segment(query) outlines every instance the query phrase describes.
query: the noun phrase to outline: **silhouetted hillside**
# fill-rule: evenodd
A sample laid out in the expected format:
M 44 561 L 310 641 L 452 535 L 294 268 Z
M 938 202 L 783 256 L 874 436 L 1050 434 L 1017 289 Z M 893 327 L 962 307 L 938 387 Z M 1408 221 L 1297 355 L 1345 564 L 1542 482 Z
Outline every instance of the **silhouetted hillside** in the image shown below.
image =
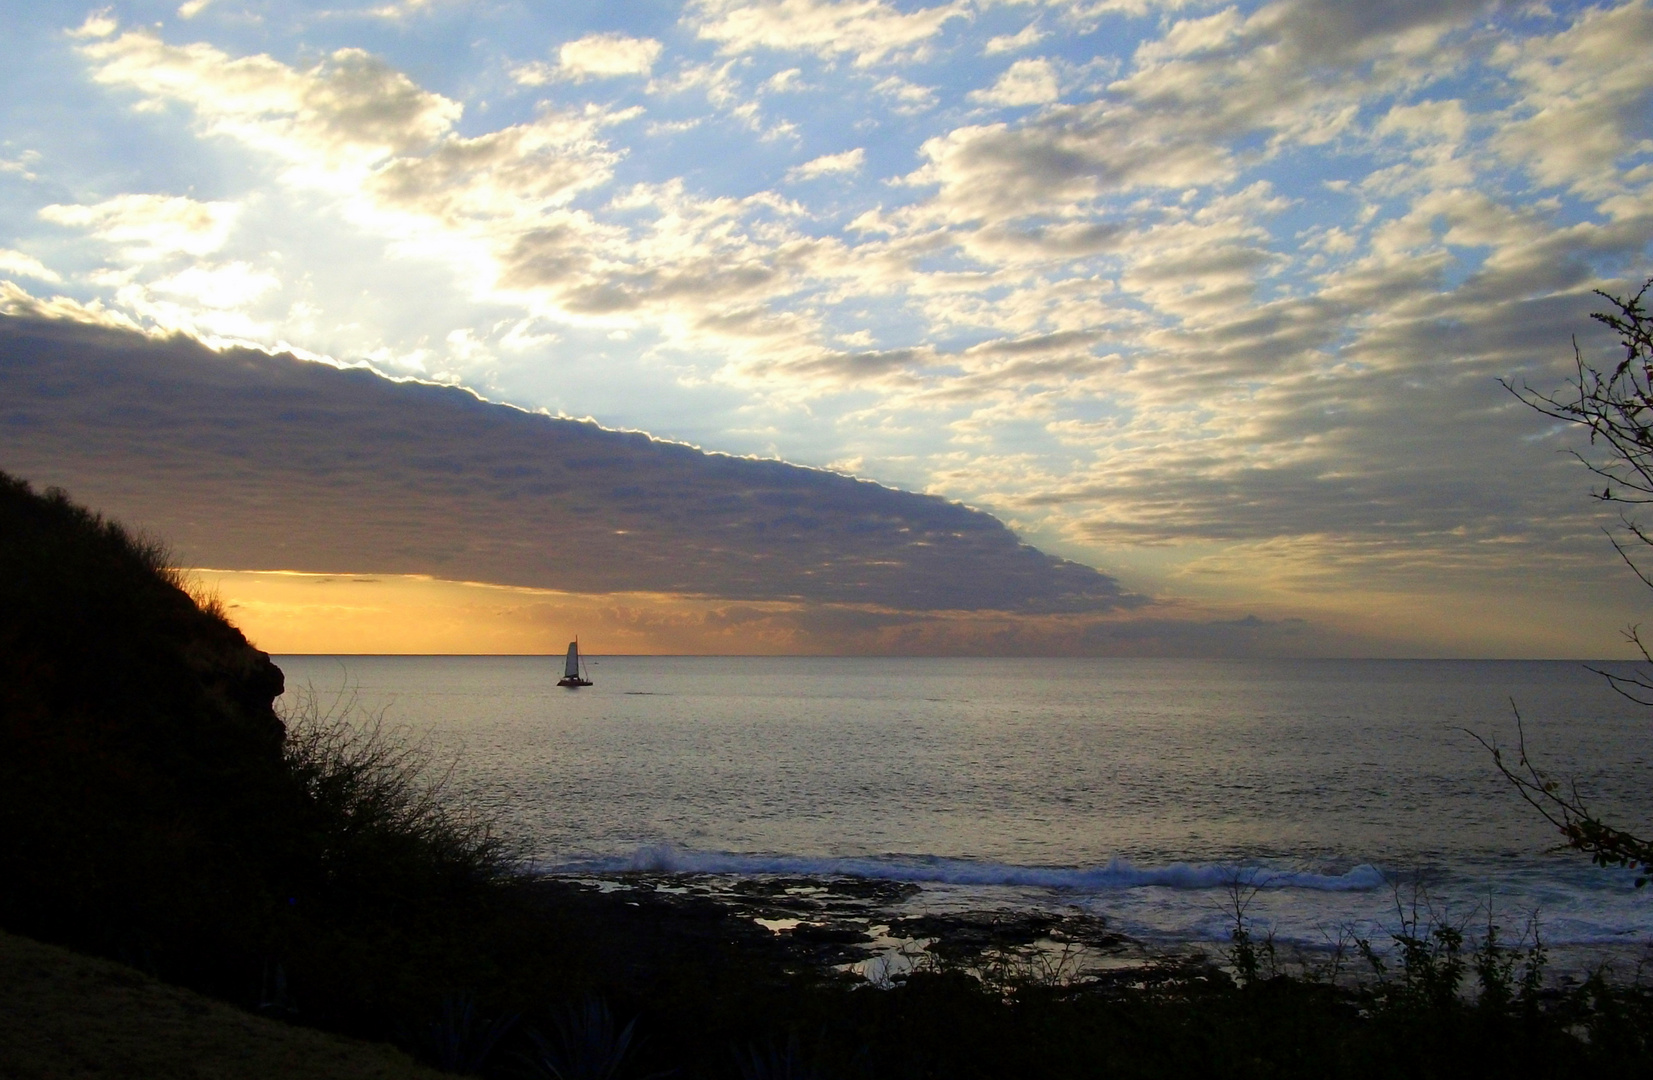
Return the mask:
M 166 567 L 163 551 L 53 493 L 39 497 L 21 482 L 0 474 L 0 831 L 0 919 L 11 928 L 143 962 L 188 966 L 214 982 L 236 965 L 233 953 L 257 949 L 276 903 L 276 883 L 252 855 L 271 846 L 274 807 L 288 794 L 282 751 L 283 729 L 271 707 L 283 684 L 281 671 L 217 614 L 200 609 Z M 208 942 L 197 937 L 203 925 L 219 928 Z
M 282 672 L 209 604 L 198 605 L 167 565 L 163 549 L 70 502 L 62 492 L 34 493 L 26 483 L 0 473 L 0 923 L 6 929 L 110 956 L 241 1002 L 286 1008 L 296 1001 L 310 1017 L 341 1022 L 390 996 L 409 967 L 429 965 L 479 912 L 508 877 L 487 829 L 454 816 L 422 786 L 411 752 L 368 731 L 311 722 L 287 733 L 272 706 L 283 687 Z

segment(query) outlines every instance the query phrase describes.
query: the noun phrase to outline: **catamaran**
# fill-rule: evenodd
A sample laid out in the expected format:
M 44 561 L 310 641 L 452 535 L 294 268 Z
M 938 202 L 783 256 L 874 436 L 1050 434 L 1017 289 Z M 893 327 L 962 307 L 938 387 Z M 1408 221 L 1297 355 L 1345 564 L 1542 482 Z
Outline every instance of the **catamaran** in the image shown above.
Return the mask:
M 591 681 L 584 676 L 578 651 L 577 639 L 569 644 L 566 656 L 564 676 L 558 681 L 558 686 L 573 688 L 594 685 Z

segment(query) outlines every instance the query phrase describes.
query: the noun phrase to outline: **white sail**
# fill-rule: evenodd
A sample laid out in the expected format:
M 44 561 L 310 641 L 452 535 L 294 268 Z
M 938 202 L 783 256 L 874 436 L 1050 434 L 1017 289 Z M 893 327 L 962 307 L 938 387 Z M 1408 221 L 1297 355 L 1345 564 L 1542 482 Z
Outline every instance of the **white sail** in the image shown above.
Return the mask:
M 564 678 L 575 679 L 580 678 L 577 641 L 569 644 L 566 657 Z

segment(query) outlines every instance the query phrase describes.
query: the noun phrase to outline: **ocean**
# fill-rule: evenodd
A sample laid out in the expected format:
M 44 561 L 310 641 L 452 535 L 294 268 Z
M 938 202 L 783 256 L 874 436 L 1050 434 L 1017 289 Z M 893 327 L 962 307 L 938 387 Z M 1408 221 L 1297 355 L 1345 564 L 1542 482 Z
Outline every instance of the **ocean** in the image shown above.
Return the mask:
M 1151 947 L 1217 946 L 1228 940 L 1237 902 L 1254 929 L 1311 952 L 1360 935 L 1382 943 L 1414 917 L 1465 926 L 1472 936 L 1491 919 L 1512 939 L 1534 926 L 1563 968 L 1611 962 L 1621 976 L 1639 963 L 1653 938 L 1653 891 L 1557 846 L 1557 832 L 1517 796 L 1471 733 L 1513 745 L 1519 708 L 1530 752 L 1556 776 L 1572 779 L 1609 821 L 1644 830 L 1653 807 L 1653 712 L 1620 698 L 1580 662 L 588 657 L 593 687 L 558 689 L 561 657 L 282 656 L 290 696 L 312 694 L 323 709 L 384 718 L 452 769 L 452 788 L 492 811 L 543 872 L 606 882 L 641 873 L 719 885 L 772 876 L 873 879 L 917 884 L 902 913 L 1078 910 Z

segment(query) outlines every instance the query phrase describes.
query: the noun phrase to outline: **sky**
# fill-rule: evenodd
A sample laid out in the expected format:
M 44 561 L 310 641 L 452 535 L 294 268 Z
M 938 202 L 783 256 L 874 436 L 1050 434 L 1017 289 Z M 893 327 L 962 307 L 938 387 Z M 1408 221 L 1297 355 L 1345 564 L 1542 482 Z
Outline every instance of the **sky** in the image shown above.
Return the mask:
M 83 411 L 51 405 L 45 346 L 7 353 L 0 468 L 68 488 L 170 538 L 269 648 L 538 651 L 584 623 L 622 651 L 997 651 L 1539 656 L 1617 656 L 1646 599 L 1613 554 L 1569 432 L 1521 406 L 1498 381 L 1563 386 L 1578 347 L 1606 361 L 1613 342 L 1587 315 L 1653 272 L 1653 11 L 1648 4 L 1134 0 L 719 0 L 537 4 L 474 0 L 305 5 L 193 0 L 104 6 L 0 2 L 9 49 L 0 77 L 0 312 L 78 358 Z M 689 491 L 790 490 L 863 570 L 856 594 L 804 587 L 798 534 L 763 528 L 734 504 L 636 500 L 607 474 L 606 535 L 682 536 L 686 551 L 712 552 L 711 521 L 747 537 L 693 576 L 652 575 L 623 546 L 599 545 L 606 573 L 576 581 L 564 561 L 480 555 L 482 536 L 553 550 L 545 505 L 488 480 L 529 460 L 550 462 L 573 430 L 641 450 L 623 467 Z M 349 504 L 376 524 L 273 549 L 247 505 L 213 519 L 228 466 L 284 520 L 338 512 L 291 451 L 299 431 L 314 454 L 348 462 Z M 249 401 L 352 364 L 366 369 L 307 391 L 350 403 L 356 434 L 249 422 Z M 867 515 L 923 529 L 954 513 L 992 551 L 895 558 L 846 524 Z M 426 410 L 438 383 L 527 427 L 505 443 Z M 172 396 L 150 418 L 110 423 L 142 374 L 116 356 L 148 356 Z M 369 437 L 416 416 L 430 455 Z M 410 558 L 434 529 L 457 555 Z M 979 580 L 1008 566 L 1019 586 L 993 594 Z M 303 378 L 278 353 L 321 362 Z

